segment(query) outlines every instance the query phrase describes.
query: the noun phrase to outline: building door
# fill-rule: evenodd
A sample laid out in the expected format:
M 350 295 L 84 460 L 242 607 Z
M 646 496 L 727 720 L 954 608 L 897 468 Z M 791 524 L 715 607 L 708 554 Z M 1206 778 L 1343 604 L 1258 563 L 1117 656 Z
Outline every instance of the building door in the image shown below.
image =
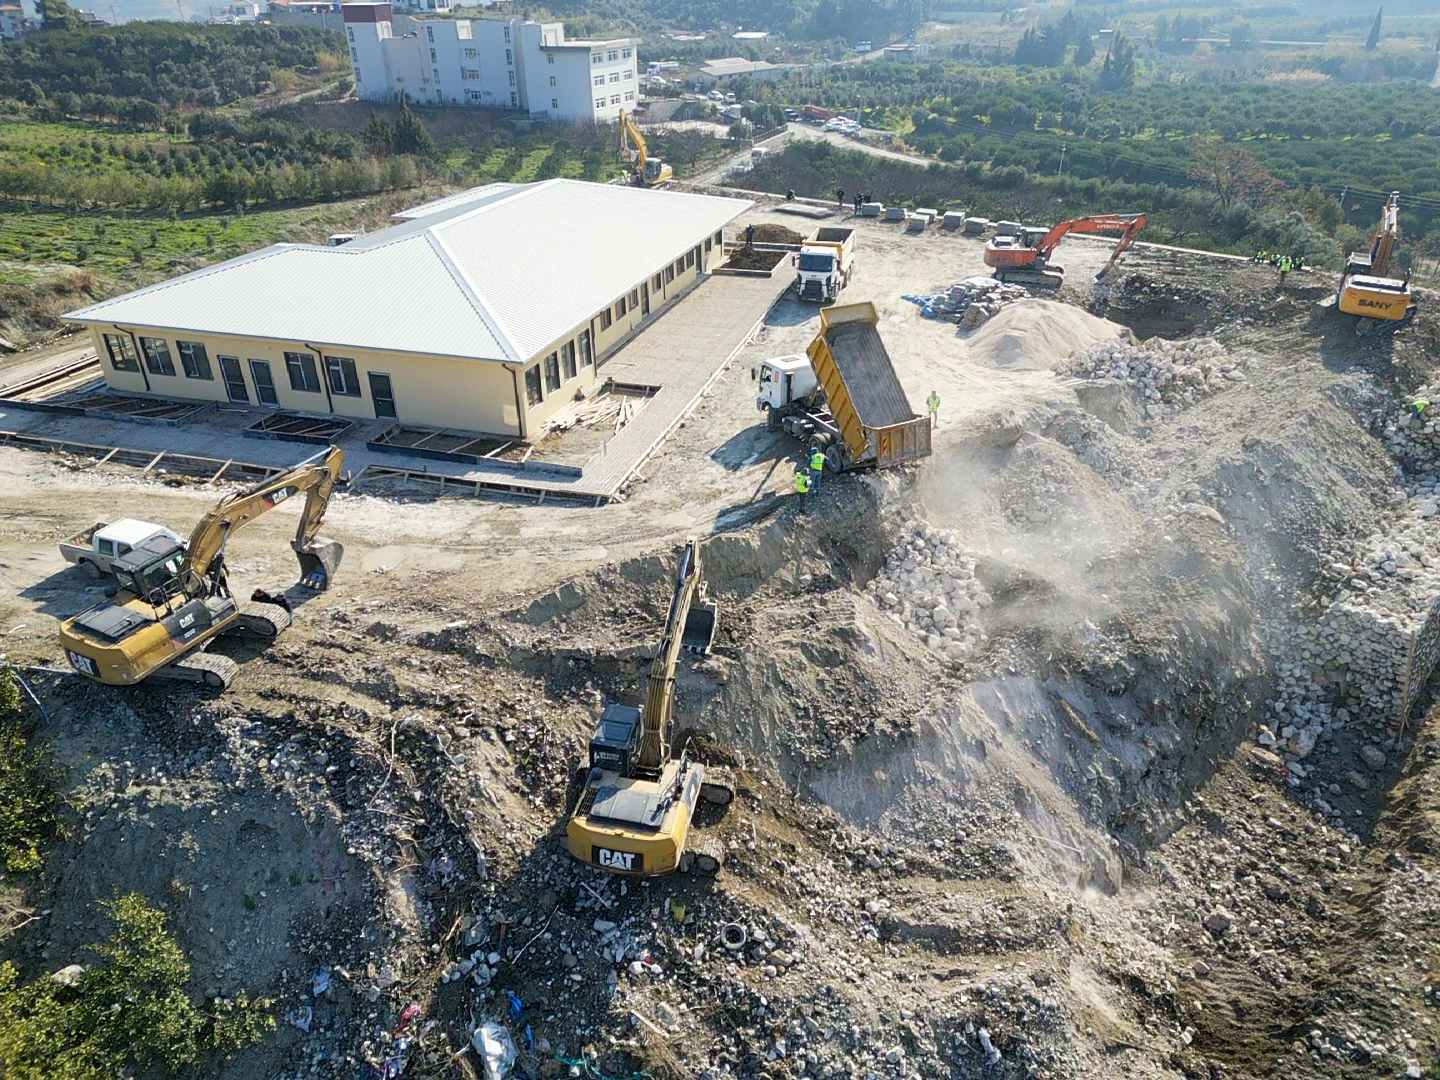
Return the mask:
M 221 355 L 218 359 L 226 386 L 228 397 L 231 402 L 249 403 L 249 396 L 247 388 L 239 361 L 236 357 Z
M 395 400 L 393 394 L 390 376 L 382 373 L 368 372 L 368 377 L 375 417 L 397 419 L 397 414 Z
M 641 303 L 642 317 L 647 317 L 650 313 L 650 306 L 649 283 L 646 282 L 641 285 Z
M 262 405 L 279 406 L 278 397 L 268 361 L 252 359 L 249 362 L 258 400 Z

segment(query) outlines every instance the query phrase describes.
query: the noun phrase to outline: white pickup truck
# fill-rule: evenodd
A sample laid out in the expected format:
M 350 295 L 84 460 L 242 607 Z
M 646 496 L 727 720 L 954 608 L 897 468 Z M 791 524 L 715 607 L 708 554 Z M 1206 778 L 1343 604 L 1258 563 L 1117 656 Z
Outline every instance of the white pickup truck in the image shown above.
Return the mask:
M 183 544 L 183 539 L 167 528 L 146 521 L 125 518 L 112 523 L 100 522 L 60 543 L 58 548 L 66 560 L 77 565 L 90 577 L 97 578 L 111 572 L 113 560 L 124 555 L 152 538 L 161 537 Z

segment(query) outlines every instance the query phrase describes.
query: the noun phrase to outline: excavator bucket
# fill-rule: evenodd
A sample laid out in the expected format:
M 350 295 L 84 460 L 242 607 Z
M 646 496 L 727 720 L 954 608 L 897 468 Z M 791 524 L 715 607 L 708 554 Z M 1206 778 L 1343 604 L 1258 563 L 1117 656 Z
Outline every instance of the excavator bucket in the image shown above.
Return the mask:
M 295 548 L 301 567 L 300 585 L 318 591 L 324 591 L 340 565 L 344 552 L 343 544 L 322 537 L 318 537 L 307 547 L 302 549 L 299 545 Z
M 709 654 L 714 638 L 718 622 L 718 604 L 713 601 L 696 601 L 691 607 L 686 617 L 682 635 L 682 647 L 686 650 L 704 655 Z

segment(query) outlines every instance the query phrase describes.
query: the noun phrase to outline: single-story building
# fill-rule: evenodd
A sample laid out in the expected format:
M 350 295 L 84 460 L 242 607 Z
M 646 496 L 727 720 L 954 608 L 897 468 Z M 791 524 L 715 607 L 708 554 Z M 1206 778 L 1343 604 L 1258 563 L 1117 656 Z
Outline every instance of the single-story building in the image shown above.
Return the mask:
M 745 200 L 559 179 L 527 184 L 496 184 L 474 189 L 397 214 L 400 224 L 337 246 L 277 245 L 72 312 L 66 318 L 88 325 L 110 389 L 165 398 L 225 402 L 530 438 L 560 409 L 602 381 L 596 370 L 613 351 L 722 259 L 723 228 L 752 204 Z
M 710 86 L 720 81 L 740 76 L 745 76 L 755 79 L 767 79 L 778 78 L 790 70 L 791 65 L 776 64 L 761 60 L 751 60 L 741 57 L 728 57 L 710 60 L 703 64 L 695 80 L 698 86 Z

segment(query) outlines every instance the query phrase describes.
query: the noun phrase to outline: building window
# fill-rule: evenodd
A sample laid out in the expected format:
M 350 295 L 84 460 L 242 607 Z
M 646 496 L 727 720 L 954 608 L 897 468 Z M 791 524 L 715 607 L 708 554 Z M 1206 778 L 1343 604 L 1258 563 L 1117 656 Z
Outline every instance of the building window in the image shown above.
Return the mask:
M 616 51 L 612 50 L 608 52 L 608 60 L 612 62 L 616 61 L 617 57 Z
M 547 53 L 547 62 L 552 65 L 555 63 L 555 57 L 553 53 Z
M 432 64 L 437 63 L 437 51 L 433 48 L 429 50 Z
M 435 39 L 434 38 L 434 34 L 433 27 L 426 27 L 427 36 L 428 40 L 433 43 Z
M 113 368 L 117 371 L 138 373 L 140 369 L 138 359 L 133 343 L 128 335 L 112 334 L 105 334 L 104 338 Z
M 511 31 L 509 25 L 504 25 L 504 41 L 509 43 L 511 39 Z
M 466 80 L 480 80 L 480 73 L 478 69 L 462 69 L 462 78 Z
M 707 237 L 703 244 L 704 252 L 707 254 L 711 253 L 713 245 L 712 239 Z
M 620 74 L 618 71 L 610 73 L 609 78 L 610 83 L 618 83 L 620 80 Z
M 623 78 L 628 81 L 633 80 L 634 76 L 634 71 L 631 69 L 626 69 L 623 74 Z
M 541 372 L 538 364 L 527 369 L 525 373 L 526 396 L 528 405 L 533 407 L 541 404 L 543 400 L 541 385 Z
M 598 109 L 603 109 L 605 106 L 605 100 L 603 97 L 595 99 L 595 107 Z
M 506 49 L 506 54 L 507 64 L 513 64 L 513 50 L 509 49 Z
M 604 86 L 605 82 L 605 78 L 603 74 L 594 76 L 593 81 L 593 85 L 600 87 Z
M 663 288 L 662 277 L 659 273 L 653 277 L 652 284 L 653 289 L 658 292 Z
M 305 392 L 319 393 L 322 389 L 318 375 L 314 356 L 308 353 L 286 352 L 284 356 L 291 386 L 293 390 Z
M 557 86 L 557 78 L 554 76 L 549 76 L 549 84 L 552 88 Z
M 622 297 L 617 300 L 614 306 L 616 319 L 621 318 L 626 314 L 628 309 L 626 297 Z
M 509 83 L 512 87 L 516 85 L 516 76 L 514 71 L 509 71 Z
M 557 352 L 553 352 L 545 357 L 544 362 L 545 381 L 547 392 L 559 391 L 561 384 L 560 371 Z
M 633 91 L 631 92 L 627 92 L 624 96 L 626 101 L 634 101 L 635 95 Z
M 610 104 L 615 107 L 621 103 L 621 98 L 619 95 L 615 95 L 610 98 Z
M 714 235 L 714 242 L 716 247 L 723 247 L 723 231 L 717 231 Z
M 518 99 L 516 91 L 512 91 L 510 95 L 510 103 L 512 108 L 518 108 Z
M 361 391 L 354 360 L 348 358 L 325 356 L 324 361 L 330 388 L 333 394 L 354 397 L 361 397 Z
M 141 351 L 144 356 L 147 369 L 153 374 L 171 376 L 176 374 L 172 358 L 166 340 L 157 338 L 141 337 L 140 341 Z
M 630 59 L 632 55 L 632 49 L 628 48 L 624 48 L 622 52 L 622 59 Z
M 575 342 L 567 341 L 562 345 L 560 353 L 564 378 L 568 381 L 577 377 L 576 353 Z
M 350 54 L 352 58 L 352 63 L 358 63 L 358 52 L 353 46 L 350 50 Z
M 674 265 L 674 270 L 677 275 L 683 275 L 685 268 L 685 263 L 683 258 L 681 259 L 677 259 Z
M 675 268 L 673 264 L 666 267 L 664 274 L 666 283 L 672 283 L 675 278 Z
M 636 310 L 639 306 L 639 288 L 631 290 L 630 295 L 630 307 Z
M 192 379 L 214 380 L 206 349 L 202 343 L 177 341 L 177 347 L 185 376 Z
M 476 49 L 472 48 L 466 48 L 464 51 L 465 58 L 470 59 L 475 59 L 477 55 Z
M 355 37 L 353 28 L 347 28 L 347 35 L 350 41 L 354 43 Z
M 551 106 L 552 110 L 558 110 L 559 106 L 558 103 L 558 99 L 552 97 L 551 102 Z
M 589 367 L 593 365 L 594 359 L 590 329 L 583 330 L 579 337 L 579 343 L 580 359 L 582 367 Z
M 596 54 L 592 54 L 592 64 L 599 64 L 603 62 L 603 54 L 599 53 L 594 53 Z
M 611 328 L 613 321 L 610 310 L 608 307 L 601 311 L 599 316 L 600 322 L 600 327 L 602 331 Z
M 695 267 L 696 257 L 696 252 L 693 250 L 687 253 L 685 261 L 685 265 L 687 269 Z

